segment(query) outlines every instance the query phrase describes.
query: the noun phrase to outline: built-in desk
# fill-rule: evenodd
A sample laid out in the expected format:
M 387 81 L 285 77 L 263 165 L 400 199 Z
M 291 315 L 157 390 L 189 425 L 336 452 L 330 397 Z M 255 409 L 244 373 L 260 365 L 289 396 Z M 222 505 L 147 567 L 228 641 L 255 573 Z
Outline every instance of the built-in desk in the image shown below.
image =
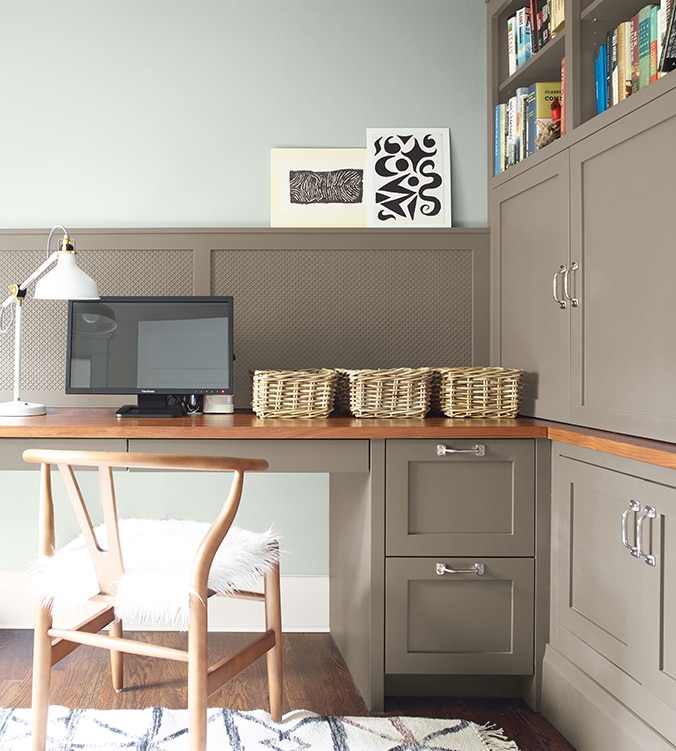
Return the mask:
M 230 415 L 196 415 L 177 418 L 116 418 L 112 409 L 50 409 L 45 416 L 0 419 L 0 469 L 30 469 L 20 458 L 24 448 L 35 445 L 143 451 L 211 453 L 265 457 L 273 472 L 324 472 L 330 474 L 330 629 L 366 701 L 373 710 L 381 709 L 386 688 L 385 620 L 387 540 L 386 529 L 387 482 L 399 482 L 399 474 L 388 472 L 388 462 L 401 464 L 407 457 L 426 466 L 438 460 L 435 454 L 421 460 L 413 449 L 427 441 L 433 451 L 438 443 L 456 442 L 459 447 L 471 449 L 474 443 L 518 439 L 523 444 L 531 443 L 531 486 L 535 501 L 530 512 L 523 512 L 533 528 L 532 560 L 537 566 L 534 578 L 535 645 L 533 674 L 537 675 L 547 635 L 549 531 L 549 438 L 675 467 L 676 452 L 671 445 L 606 434 L 528 418 L 508 420 L 426 418 L 422 419 L 355 419 L 343 416 L 324 419 L 259 419 L 247 412 Z M 535 705 L 537 689 L 530 687 L 523 691 Z M 388 441 L 400 441 L 396 451 L 388 451 Z M 431 482 L 425 478 L 422 486 L 429 488 Z M 402 452 L 406 441 L 412 450 Z

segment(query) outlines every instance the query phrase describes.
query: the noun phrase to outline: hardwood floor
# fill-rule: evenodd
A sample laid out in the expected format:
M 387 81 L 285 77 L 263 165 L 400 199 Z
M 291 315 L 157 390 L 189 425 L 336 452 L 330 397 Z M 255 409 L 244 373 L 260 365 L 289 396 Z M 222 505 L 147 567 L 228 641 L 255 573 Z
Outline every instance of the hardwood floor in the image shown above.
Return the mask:
M 75 707 L 118 708 L 137 708 L 149 706 L 184 707 L 186 703 L 185 681 L 186 665 L 130 655 L 125 657 L 125 690 L 118 694 L 112 688 L 109 677 L 107 652 L 81 646 L 53 669 L 51 703 Z M 292 634 L 284 636 L 285 702 L 284 711 L 301 708 L 325 715 L 364 715 L 369 713 L 334 642 L 328 633 Z M 481 724 L 490 723 L 502 728 L 507 736 L 516 742 L 522 751 L 575 751 L 543 716 L 530 710 L 523 701 L 508 699 L 459 699 L 451 698 L 387 697 L 384 714 L 468 719 Z M 0 707 L 30 707 L 32 633 L 28 630 L 0 630 Z M 264 660 L 260 660 L 210 698 L 209 705 L 244 710 L 268 707 Z M 215 634 L 210 638 L 216 654 L 228 653 L 246 641 L 246 634 Z M 166 633 L 159 636 L 169 646 L 185 646 L 185 634 Z M 139 638 L 147 638 L 149 634 L 138 634 Z

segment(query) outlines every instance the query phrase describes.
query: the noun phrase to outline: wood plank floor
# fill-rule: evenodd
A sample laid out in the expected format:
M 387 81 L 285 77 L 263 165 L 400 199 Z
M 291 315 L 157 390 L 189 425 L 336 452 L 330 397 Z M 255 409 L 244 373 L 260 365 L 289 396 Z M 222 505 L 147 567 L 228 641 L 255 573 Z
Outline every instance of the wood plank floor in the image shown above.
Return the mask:
M 150 706 L 186 707 L 186 665 L 130 655 L 125 657 L 125 690 L 116 695 L 111 686 L 106 651 L 81 646 L 53 669 L 51 703 L 75 707 L 114 708 L 138 708 Z M 365 715 L 369 713 L 334 642 L 328 634 L 311 633 L 307 634 L 284 634 L 284 669 L 285 711 L 300 708 L 327 715 Z M 525 751 L 575 751 L 541 714 L 533 712 L 521 700 L 387 697 L 384 714 L 467 719 L 479 723 L 491 723 L 499 727 Z M 28 630 L 0 630 L 0 707 L 30 707 L 32 633 Z M 210 705 L 242 710 L 268 707 L 264 660 L 260 660 L 210 698 Z M 246 634 L 213 634 L 210 640 L 216 654 L 226 654 L 245 643 Z M 185 634 L 138 634 L 139 638 L 156 638 L 170 646 L 185 647 Z

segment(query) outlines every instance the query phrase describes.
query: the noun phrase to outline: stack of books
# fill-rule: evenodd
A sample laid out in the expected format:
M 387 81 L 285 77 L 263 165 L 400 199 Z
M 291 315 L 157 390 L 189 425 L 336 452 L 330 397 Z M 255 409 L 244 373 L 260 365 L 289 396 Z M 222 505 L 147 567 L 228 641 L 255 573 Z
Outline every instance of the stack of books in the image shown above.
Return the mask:
M 667 72 L 676 68 L 676 26 L 674 22 L 676 4 L 675 0 L 662 0 L 659 4 L 649 4 L 643 7 L 632 17 L 607 31 L 605 43 L 598 46 L 594 51 L 594 72 L 597 114 L 622 101 L 634 93 L 644 88 Z
M 564 16 L 563 12 L 564 0 L 529 0 L 529 4 L 517 10 L 507 21 L 508 72 L 510 76 L 535 54 L 564 26 Z
M 561 81 L 555 82 L 537 82 L 528 87 L 518 88 L 515 94 L 505 103 L 498 104 L 495 109 L 495 121 L 494 125 L 495 141 L 494 174 L 497 175 L 516 164 L 550 143 L 561 135 Z

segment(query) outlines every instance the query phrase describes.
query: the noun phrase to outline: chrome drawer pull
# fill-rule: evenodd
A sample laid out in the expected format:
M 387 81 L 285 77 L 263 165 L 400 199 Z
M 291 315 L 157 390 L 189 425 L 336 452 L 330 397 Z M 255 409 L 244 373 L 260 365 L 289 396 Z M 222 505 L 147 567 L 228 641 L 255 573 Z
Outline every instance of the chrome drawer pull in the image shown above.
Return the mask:
M 558 304 L 561 309 L 566 309 L 567 305 L 566 300 L 559 297 L 558 288 L 558 279 L 560 275 L 564 275 L 564 279 L 568 271 L 567 266 L 561 265 L 558 271 L 554 274 L 552 282 L 552 294 L 554 301 Z
M 656 510 L 654 507 L 646 505 L 644 511 L 639 517 L 636 524 L 637 547 L 635 555 L 639 558 L 643 558 L 646 563 L 651 566 L 656 566 L 656 560 L 655 556 L 645 551 L 642 544 L 643 529 L 643 525 L 646 519 L 652 519 L 656 518 Z
M 473 567 L 466 569 L 454 569 L 447 567 L 445 563 L 441 562 L 436 562 L 436 571 L 437 575 L 452 574 L 475 574 L 481 577 L 485 572 L 485 566 L 483 562 L 475 563 Z
M 621 520 L 621 537 L 623 546 L 632 552 L 633 555 L 636 549 L 634 545 L 629 542 L 627 532 L 627 526 L 628 518 L 631 513 L 637 513 L 640 509 L 640 503 L 636 500 L 632 499 L 628 508 L 623 512 Z
M 572 307 L 579 307 L 579 299 L 571 296 L 569 289 L 569 276 L 571 272 L 575 272 L 579 269 L 579 265 L 577 261 L 574 261 L 571 265 L 566 271 L 563 275 L 563 281 L 564 295 L 566 300 L 570 301 Z
M 484 444 L 478 444 L 472 448 L 468 449 L 456 449 L 448 447 L 443 444 L 438 444 L 436 450 L 438 456 L 445 456 L 448 454 L 472 454 L 481 457 L 485 456 L 486 449 Z

